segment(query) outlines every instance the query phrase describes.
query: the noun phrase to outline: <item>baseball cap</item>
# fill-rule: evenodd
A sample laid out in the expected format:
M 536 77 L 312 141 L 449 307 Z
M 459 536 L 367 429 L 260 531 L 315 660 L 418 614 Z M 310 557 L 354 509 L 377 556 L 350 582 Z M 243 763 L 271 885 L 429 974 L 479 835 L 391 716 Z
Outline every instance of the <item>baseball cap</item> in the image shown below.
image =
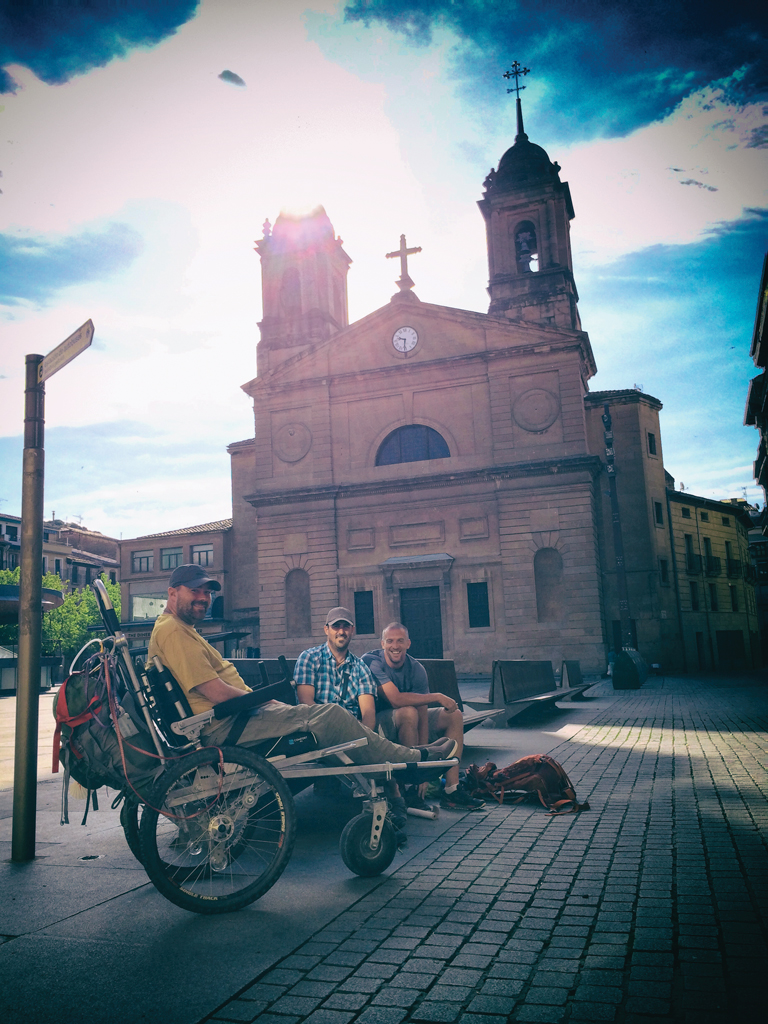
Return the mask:
M 354 627 L 354 618 L 350 610 L 342 606 L 338 606 L 331 609 L 326 617 L 325 625 L 330 625 L 335 622 L 340 621 L 345 621 Z
M 197 589 L 206 585 L 212 589 L 217 591 L 221 591 L 221 585 L 217 580 L 207 577 L 200 566 L 195 564 L 186 564 L 177 567 L 173 572 L 169 581 L 169 587 L 177 587 L 183 585 L 191 589 Z

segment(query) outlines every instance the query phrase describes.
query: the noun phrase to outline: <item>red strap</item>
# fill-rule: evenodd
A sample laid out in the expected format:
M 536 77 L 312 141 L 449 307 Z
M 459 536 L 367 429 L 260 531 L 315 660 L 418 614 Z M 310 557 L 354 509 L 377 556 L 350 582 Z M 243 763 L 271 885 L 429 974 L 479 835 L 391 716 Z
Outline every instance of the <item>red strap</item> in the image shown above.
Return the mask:
M 52 773 L 58 773 L 61 742 L 61 726 L 65 724 L 73 728 L 94 717 L 94 712 L 101 707 L 100 698 L 94 694 L 88 704 L 86 710 L 76 717 L 70 717 L 66 697 L 66 685 L 73 676 L 68 676 L 60 688 L 56 704 L 56 726 L 53 739 L 52 762 Z

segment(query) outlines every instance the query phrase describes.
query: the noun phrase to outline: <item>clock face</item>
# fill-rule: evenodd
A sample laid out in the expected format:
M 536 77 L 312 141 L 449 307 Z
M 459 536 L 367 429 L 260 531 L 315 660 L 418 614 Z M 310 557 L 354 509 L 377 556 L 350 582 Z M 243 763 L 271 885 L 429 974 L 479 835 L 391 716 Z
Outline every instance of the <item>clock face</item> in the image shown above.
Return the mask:
M 395 349 L 401 353 L 406 353 L 412 350 L 416 345 L 418 341 L 418 335 L 416 330 L 409 326 L 405 326 L 398 329 L 394 334 L 392 339 L 392 343 Z

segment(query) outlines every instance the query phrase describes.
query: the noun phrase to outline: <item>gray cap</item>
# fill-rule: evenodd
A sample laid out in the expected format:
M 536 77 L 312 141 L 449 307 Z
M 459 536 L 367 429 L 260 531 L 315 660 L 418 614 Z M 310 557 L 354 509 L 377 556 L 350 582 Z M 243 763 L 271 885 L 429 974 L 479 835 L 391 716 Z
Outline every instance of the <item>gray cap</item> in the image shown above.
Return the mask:
M 345 621 L 354 627 L 354 618 L 350 610 L 342 606 L 338 606 L 333 608 L 329 611 L 325 621 L 325 625 L 330 625 L 335 622 L 340 621 Z
M 169 581 L 169 586 L 174 588 L 182 585 L 194 590 L 207 585 L 212 589 L 216 591 L 221 591 L 221 585 L 218 581 L 207 576 L 204 572 L 200 565 L 192 564 L 186 564 L 177 567 L 173 572 Z

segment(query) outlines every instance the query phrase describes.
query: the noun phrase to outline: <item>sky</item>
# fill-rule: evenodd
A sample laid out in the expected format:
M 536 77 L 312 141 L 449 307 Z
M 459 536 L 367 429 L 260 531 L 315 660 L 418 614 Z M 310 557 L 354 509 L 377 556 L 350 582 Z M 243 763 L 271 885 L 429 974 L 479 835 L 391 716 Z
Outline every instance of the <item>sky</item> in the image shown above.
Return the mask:
M 665 466 L 685 489 L 708 497 L 764 500 L 751 475 L 758 433 L 742 425 L 748 379 L 758 374 L 748 357 L 763 257 L 768 247 L 768 19 L 763 4 L 676 0 L 420 0 L 300 0 L 58 0 L 0 1 L 0 511 L 20 515 L 24 356 L 48 352 L 90 317 L 96 326 L 93 346 L 46 383 L 46 512 L 124 538 L 227 518 L 232 512 L 227 444 L 253 435 L 253 408 L 239 386 L 256 376 L 256 347 L 261 309 L 259 260 L 254 248 L 265 220 L 324 206 L 350 257 L 350 322 L 389 302 L 398 268 L 383 255 L 397 247 L 400 233 L 423 251 L 408 263 L 418 297 L 427 302 L 487 312 L 485 227 L 476 205 L 485 176 L 515 139 L 515 109 L 503 74 L 516 59 L 531 69 L 522 92 L 526 132 L 561 164 L 576 210 L 571 236 L 582 323 L 591 340 L 598 368 L 590 390 L 638 387 L 662 401 L 661 428 Z

